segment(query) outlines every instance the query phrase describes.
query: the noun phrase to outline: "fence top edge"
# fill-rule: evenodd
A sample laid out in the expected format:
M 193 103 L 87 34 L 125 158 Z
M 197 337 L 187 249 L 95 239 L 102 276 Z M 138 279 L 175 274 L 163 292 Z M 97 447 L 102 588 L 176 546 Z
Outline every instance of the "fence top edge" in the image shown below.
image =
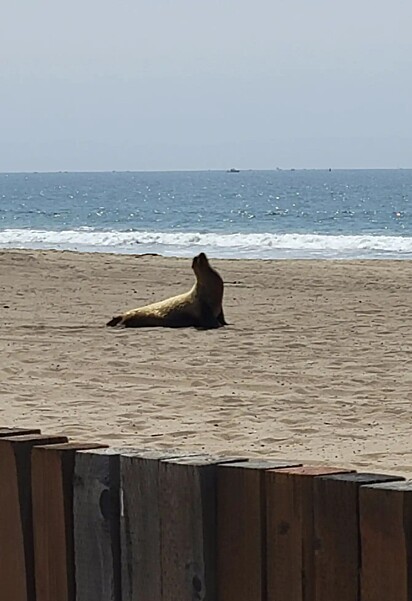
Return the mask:
M 53 451 L 56 452 L 72 451 L 75 452 L 79 451 L 96 450 L 101 449 L 108 448 L 108 445 L 97 443 L 71 441 L 65 442 L 48 445 L 36 445 L 34 449 L 37 452 L 44 452 L 49 453 Z
M 169 458 L 160 461 L 162 463 L 173 464 L 190 466 L 197 467 L 216 465 L 239 462 L 247 461 L 247 459 L 242 457 L 236 456 L 229 457 L 213 455 L 203 454 L 193 454 L 191 455 L 187 454 L 181 457 Z
M 77 454 L 82 455 L 110 455 L 117 456 L 129 453 L 134 450 L 129 447 L 113 447 L 103 446 L 101 447 L 96 447 L 85 449 L 81 449 L 77 451 Z
M 184 451 L 161 449 L 131 449 L 127 452 L 121 454 L 121 461 L 135 461 L 144 460 L 142 461 L 151 460 L 156 461 L 177 459 L 184 457 L 189 457 L 202 455 L 204 454 Z
M 316 465 L 305 464 L 298 466 L 267 470 L 267 475 L 281 475 L 293 477 L 312 477 L 325 476 L 335 474 L 345 473 L 346 474 L 356 472 L 352 469 L 325 465 Z
M 238 468 L 254 470 L 259 470 L 266 471 L 264 470 L 287 468 L 298 467 L 302 465 L 302 463 L 298 461 L 289 460 L 281 460 L 271 459 L 261 458 L 263 459 L 255 458 L 250 458 L 250 459 L 239 461 L 234 461 L 224 462 L 219 465 L 223 468 Z
M 382 491 L 386 490 L 394 492 L 412 492 L 412 479 L 407 480 L 397 480 L 395 481 L 378 483 L 365 485 L 360 487 L 361 491 L 364 490 L 366 491 L 370 489 L 382 490 Z
M 0 427 L 0 437 L 8 437 L 15 436 L 28 435 L 41 434 L 40 428 L 32 428 L 4 427 Z
M 368 472 L 349 472 L 347 473 L 337 473 L 323 476 L 319 476 L 318 480 L 325 481 L 332 481 L 346 483 L 351 483 L 359 485 L 370 485 L 388 482 L 401 481 L 406 480 L 403 476 L 388 474 Z
M 64 443 L 68 443 L 68 437 L 64 435 L 57 435 L 35 434 L 29 434 L 25 435 L 21 435 L 2 437 L 0 439 L 0 444 L 5 444 L 10 443 L 17 446 L 26 443 L 31 443 L 34 445 L 42 445 Z

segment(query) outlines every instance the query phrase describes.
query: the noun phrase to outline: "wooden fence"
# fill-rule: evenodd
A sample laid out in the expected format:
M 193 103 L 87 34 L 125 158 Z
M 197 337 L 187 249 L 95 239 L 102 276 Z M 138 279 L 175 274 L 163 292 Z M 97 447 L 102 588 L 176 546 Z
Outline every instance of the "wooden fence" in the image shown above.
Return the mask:
M 397 476 L 359 473 L 335 467 L 302 465 L 292 461 L 263 461 L 139 449 L 117 449 L 71 442 L 64 436 L 42 436 L 38 430 L 0 429 L 0 600 L 7 601 L 408 601 L 412 600 L 412 483 Z

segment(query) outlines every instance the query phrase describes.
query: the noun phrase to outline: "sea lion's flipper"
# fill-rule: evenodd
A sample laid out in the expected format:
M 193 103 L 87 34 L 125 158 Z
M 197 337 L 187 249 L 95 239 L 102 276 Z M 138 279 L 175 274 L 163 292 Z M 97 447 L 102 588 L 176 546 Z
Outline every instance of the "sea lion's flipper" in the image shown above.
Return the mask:
M 217 317 L 215 317 L 211 308 L 207 303 L 201 303 L 201 308 L 200 313 L 199 322 L 197 327 L 201 329 L 213 329 L 218 328 L 222 325 L 219 321 Z
M 217 317 L 217 319 L 220 325 L 223 326 L 228 325 L 226 321 L 224 316 L 223 309 L 222 309 L 220 313 Z
M 119 324 L 122 320 L 122 316 L 115 316 L 117 317 L 113 317 L 110 321 L 106 323 L 106 326 L 110 326 L 113 327 Z

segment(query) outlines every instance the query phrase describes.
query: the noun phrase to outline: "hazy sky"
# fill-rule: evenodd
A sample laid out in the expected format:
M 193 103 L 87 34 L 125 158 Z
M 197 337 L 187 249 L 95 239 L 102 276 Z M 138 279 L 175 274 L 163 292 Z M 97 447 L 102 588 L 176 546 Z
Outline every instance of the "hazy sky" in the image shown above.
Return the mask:
M 15 0 L 1 4 L 0 18 L 0 171 L 217 169 L 233 167 L 246 168 L 357 168 L 412 167 L 412 0 L 187 0 L 70 0 Z

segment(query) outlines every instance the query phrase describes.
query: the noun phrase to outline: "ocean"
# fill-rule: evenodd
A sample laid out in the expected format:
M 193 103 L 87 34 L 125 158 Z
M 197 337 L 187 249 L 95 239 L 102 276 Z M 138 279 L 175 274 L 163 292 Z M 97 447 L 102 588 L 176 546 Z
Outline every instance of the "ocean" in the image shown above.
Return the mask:
M 412 170 L 315 170 L 159 172 L 53 173 L 0 174 L 0 248 L 61 249 L 91 252 L 134 253 L 156 253 L 168 256 L 190 256 L 203 250 L 212 257 L 277 259 L 300 258 L 350 259 L 355 258 L 412 258 Z

